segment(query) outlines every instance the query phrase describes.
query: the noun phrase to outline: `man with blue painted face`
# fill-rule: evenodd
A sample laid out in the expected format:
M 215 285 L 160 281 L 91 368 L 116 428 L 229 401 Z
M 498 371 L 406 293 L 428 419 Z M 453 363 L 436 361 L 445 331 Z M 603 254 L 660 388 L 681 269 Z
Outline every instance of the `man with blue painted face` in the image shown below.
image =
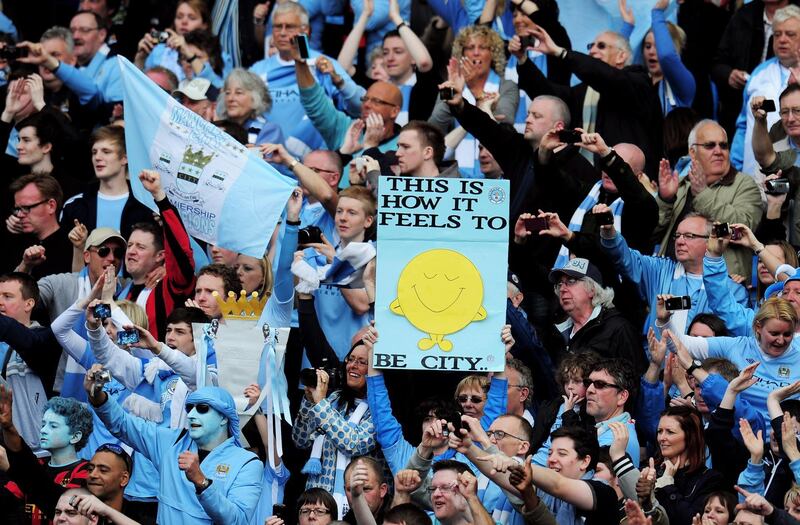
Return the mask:
M 239 440 L 239 420 L 233 398 L 227 391 L 216 387 L 205 387 L 192 392 L 186 399 L 185 408 L 188 414 L 188 428 L 183 430 L 163 428 L 125 412 L 121 406 L 102 391 L 94 392 L 92 376 L 95 371 L 103 369 L 96 364 L 86 375 L 85 385 L 89 399 L 96 412 L 111 433 L 150 459 L 159 471 L 160 481 L 158 523 L 162 525 L 182 524 L 188 522 L 224 525 L 247 524 L 254 511 L 260 495 L 263 466 L 256 455 L 243 449 Z
M 50 453 L 50 460 L 38 460 L 14 426 L 12 416 L 12 391 L 0 385 L 0 423 L 9 463 L 6 474 L 25 495 L 25 509 L 27 517 L 34 520 L 52 516 L 58 495 L 66 488 L 85 486 L 88 475 L 88 462 L 78 458 L 77 452 L 86 444 L 93 428 L 91 411 L 83 404 L 71 398 L 53 397 L 47 402 L 41 423 L 40 440 L 41 449 Z M 50 481 L 49 489 L 44 485 Z

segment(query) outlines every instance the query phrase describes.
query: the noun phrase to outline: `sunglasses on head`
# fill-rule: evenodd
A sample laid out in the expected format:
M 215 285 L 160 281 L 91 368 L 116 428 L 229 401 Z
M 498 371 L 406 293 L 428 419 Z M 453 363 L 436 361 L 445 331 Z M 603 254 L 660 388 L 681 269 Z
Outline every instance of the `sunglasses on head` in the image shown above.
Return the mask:
M 468 401 L 470 401 L 475 404 L 478 404 L 484 401 L 484 398 L 481 397 L 476 395 L 461 395 L 457 397 L 457 399 L 459 403 L 465 403 Z
M 190 413 L 195 408 L 199 414 L 204 414 L 208 412 L 211 408 L 209 404 L 203 403 L 193 404 L 195 403 L 187 403 L 185 406 L 186 413 Z
M 130 455 L 120 446 L 116 444 L 112 443 L 106 443 L 99 446 L 96 450 L 96 452 L 109 452 L 114 454 L 121 458 L 125 463 L 129 472 L 131 471 L 132 467 L 132 459 Z
M 95 250 L 99 257 L 104 258 L 108 256 L 112 252 L 112 248 L 108 246 L 100 246 Z M 117 248 L 113 248 L 113 253 L 115 258 L 123 259 L 126 250 L 120 247 L 115 247 Z

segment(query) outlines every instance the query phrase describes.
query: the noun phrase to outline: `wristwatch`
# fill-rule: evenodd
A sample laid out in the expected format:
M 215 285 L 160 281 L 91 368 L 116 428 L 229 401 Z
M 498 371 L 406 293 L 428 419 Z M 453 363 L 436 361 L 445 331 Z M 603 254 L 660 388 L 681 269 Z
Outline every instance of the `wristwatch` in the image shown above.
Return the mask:
M 212 481 L 211 479 L 205 478 L 201 484 L 200 488 L 196 488 L 196 494 L 200 494 L 201 493 L 205 490 L 211 485 Z
M 694 359 L 692 362 L 691 366 L 687 369 L 687 374 L 692 374 L 694 370 L 695 370 L 702 367 L 702 363 L 700 360 Z

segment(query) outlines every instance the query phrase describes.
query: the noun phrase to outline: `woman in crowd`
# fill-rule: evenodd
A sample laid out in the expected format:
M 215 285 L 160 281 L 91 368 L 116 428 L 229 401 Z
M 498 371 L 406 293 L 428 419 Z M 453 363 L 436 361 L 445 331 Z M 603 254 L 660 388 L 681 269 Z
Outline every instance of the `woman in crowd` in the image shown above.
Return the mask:
M 712 493 L 707 496 L 703 510 L 702 518 L 709 521 L 714 525 L 727 525 L 734 519 L 735 513 L 735 508 L 738 502 L 735 495 L 729 492 L 722 491 Z
M 658 500 L 666 510 L 670 523 L 681 524 L 690 524 L 694 515 L 703 513 L 707 495 L 725 488 L 725 482 L 721 474 L 705 467 L 705 446 L 702 419 L 699 413 L 692 408 L 679 406 L 669 408 L 663 412 L 658 426 L 657 437 L 659 449 L 659 460 L 664 473 L 656 480 L 655 493 Z
M 514 82 L 503 78 L 506 61 L 503 42 L 497 33 L 483 26 L 470 26 L 463 29 L 457 36 L 453 44 L 452 55 L 458 62 L 458 73 L 464 80 L 464 88 L 462 94 L 466 100 L 473 104 L 496 97 L 492 104 L 494 115 L 502 115 L 504 121 L 513 125 L 520 97 L 520 90 Z M 446 140 L 448 147 L 447 157 L 455 157 L 462 176 L 470 178 L 482 178 L 478 156 L 479 152 L 477 142 L 472 136 L 459 129 L 463 137 L 456 145 L 450 140 Z M 446 101 L 438 99 L 428 122 L 438 127 L 445 134 L 455 127 L 455 120 Z
M 272 106 L 272 101 L 266 86 L 262 80 L 257 75 L 242 68 L 235 68 L 226 78 L 217 103 L 217 113 L 219 118 L 232 121 L 244 127 L 248 134 L 248 144 L 276 143 L 281 144 L 285 141 L 279 126 L 266 120 L 264 114 L 268 113 Z

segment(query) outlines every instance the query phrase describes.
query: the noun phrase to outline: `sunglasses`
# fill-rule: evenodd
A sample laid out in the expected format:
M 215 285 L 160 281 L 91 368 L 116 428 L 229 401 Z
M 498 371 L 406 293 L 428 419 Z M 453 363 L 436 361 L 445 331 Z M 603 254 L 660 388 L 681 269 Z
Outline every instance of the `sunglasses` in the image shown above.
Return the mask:
M 729 143 L 724 141 L 719 142 L 709 141 L 710 142 L 698 143 L 693 143 L 692 146 L 699 146 L 705 150 L 710 151 L 714 150 L 718 145 L 723 151 L 727 151 L 729 148 Z
M 199 414 L 204 414 L 208 412 L 211 408 L 209 404 L 203 403 L 196 404 L 192 403 L 186 403 L 185 408 L 186 412 L 189 413 L 195 408 Z
M 461 395 L 457 397 L 457 399 L 459 403 L 467 403 L 465 402 L 470 401 L 474 404 L 478 404 L 483 402 L 485 398 L 475 395 Z
M 99 246 L 95 250 L 99 257 L 104 258 L 108 256 L 112 252 L 112 248 L 108 246 Z M 116 247 L 118 248 L 113 248 L 113 253 L 115 258 L 120 259 L 124 257 L 125 253 L 125 249 L 120 247 Z
M 121 458 L 125 463 L 129 472 L 131 472 L 132 468 L 132 459 L 130 455 L 120 446 L 116 444 L 112 443 L 106 443 L 99 446 L 96 450 L 96 452 L 109 452 L 114 454 Z
M 597 47 L 600 50 L 604 50 L 608 47 L 611 47 L 611 45 L 601 41 L 599 42 L 594 42 L 587 44 L 587 50 L 590 51 L 593 47 Z
M 615 384 L 609 383 L 602 380 L 592 380 L 587 378 L 583 380 L 583 385 L 587 388 L 592 385 L 598 390 L 602 390 L 608 388 L 614 388 L 620 390 L 624 390 L 619 386 Z

